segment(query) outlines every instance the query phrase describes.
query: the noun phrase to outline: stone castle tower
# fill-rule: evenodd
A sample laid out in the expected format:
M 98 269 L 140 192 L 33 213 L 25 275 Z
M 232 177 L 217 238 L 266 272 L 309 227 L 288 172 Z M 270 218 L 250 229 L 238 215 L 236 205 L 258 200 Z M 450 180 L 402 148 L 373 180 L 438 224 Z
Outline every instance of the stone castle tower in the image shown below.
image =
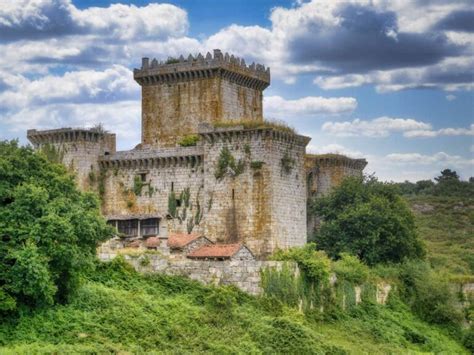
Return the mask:
M 166 239 L 169 233 L 196 233 L 205 235 L 211 241 L 221 243 L 244 243 L 257 257 L 264 257 L 277 249 L 304 245 L 316 223 L 307 213 L 308 199 L 324 194 L 348 175 L 361 175 L 366 162 L 345 157 L 312 156 L 306 155 L 306 146 L 310 139 L 284 127 L 264 121 L 262 113 L 262 92 L 270 83 L 270 70 L 259 64 L 247 66 L 243 60 L 214 49 L 214 54 L 191 56 L 187 58 L 171 59 L 164 63 L 143 58 L 141 69 L 134 69 L 134 78 L 142 88 L 142 142 L 134 150 L 115 151 L 115 135 L 99 129 L 84 129 L 64 128 L 44 131 L 28 130 L 28 138 L 38 150 L 53 146 L 66 166 L 75 173 L 80 187 L 95 190 L 102 199 L 102 211 L 110 224 L 114 225 L 125 242 L 155 238 Z
M 246 120 L 263 121 L 262 108 L 262 92 L 270 83 L 270 71 L 260 64 L 247 66 L 244 60 L 227 54 L 223 55 L 220 50 L 215 49 L 213 57 L 209 52 L 205 57 L 200 54 L 195 58 L 191 55 L 185 60 L 183 56 L 176 60 L 170 59 L 166 63 L 158 62 L 155 58 L 150 63 L 149 58 L 142 58 L 142 68 L 134 70 L 134 78 L 142 88 L 142 145 L 147 146 L 174 146 L 181 136 L 192 134 L 198 134 L 198 123 L 211 123 L 219 121 Z

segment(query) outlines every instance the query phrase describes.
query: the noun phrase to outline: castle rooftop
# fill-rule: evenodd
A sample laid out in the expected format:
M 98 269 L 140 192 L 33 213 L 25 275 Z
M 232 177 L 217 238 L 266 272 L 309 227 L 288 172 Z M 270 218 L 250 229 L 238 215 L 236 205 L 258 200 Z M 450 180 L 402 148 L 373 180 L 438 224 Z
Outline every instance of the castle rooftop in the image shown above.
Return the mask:
M 245 86 L 252 87 L 259 90 L 264 90 L 270 83 L 270 69 L 261 64 L 254 63 L 247 65 L 243 59 L 234 56 L 227 53 L 223 54 L 219 49 L 215 49 L 212 56 L 209 52 L 204 56 L 200 53 L 195 57 L 190 54 L 186 59 L 182 55 L 177 59 L 169 59 L 164 62 L 154 59 L 150 61 L 147 57 L 142 58 L 142 65 L 140 69 L 134 69 L 134 79 L 141 85 L 154 85 L 162 83 L 167 83 L 192 80 L 220 76 L 231 81 L 235 81 Z

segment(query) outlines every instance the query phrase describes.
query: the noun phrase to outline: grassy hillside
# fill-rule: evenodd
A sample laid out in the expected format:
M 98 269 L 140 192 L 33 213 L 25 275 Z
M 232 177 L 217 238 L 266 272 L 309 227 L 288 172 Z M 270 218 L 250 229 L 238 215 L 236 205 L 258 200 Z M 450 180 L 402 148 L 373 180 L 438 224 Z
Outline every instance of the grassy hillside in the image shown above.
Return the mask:
M 456 277 L 469 281 L 474 283 L 474 199 L 470 198 L 427 196 L 421 195 L 407 198 L 411 207 L 415 214 L 417 226 L 419 233 L 426 245 L 428 258 L 432 265 L 436 268 L 447 271 Z
M 462 354 L 468 352 L 441 329 L 418 320 L 399 302 L 395 301 L 389 306 L 364 305 L 344 314 L 334 314 L 328 319 L 315 319 L 285 306 L 274 300 L 254 298 L 229 288 L 210 288 L 185 279 L 159 275 L 147 276 L 139 275 L 116 260 L 111 264 L 100 266 L 98 271 L 87 280 L 67 305 L 26 313 L 14 320 L 4 321 L 0 324 L 0 354 L 21 353 L 121 352 L 208 353 L 225 353 L 346 354 L 378 354 L 437 353 Z

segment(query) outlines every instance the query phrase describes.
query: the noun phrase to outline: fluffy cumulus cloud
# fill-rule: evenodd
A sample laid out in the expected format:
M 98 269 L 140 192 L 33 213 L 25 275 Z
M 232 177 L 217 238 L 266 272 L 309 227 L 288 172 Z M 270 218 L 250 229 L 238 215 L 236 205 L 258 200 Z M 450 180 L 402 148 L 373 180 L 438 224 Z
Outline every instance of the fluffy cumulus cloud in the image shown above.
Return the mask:
M 372 120 L 367 120 L 355 119 L 352 121 L 333 122 L 333 121 L 326 122 L 321 126 L 322 131 L 337 137 L 386 137 L 394 133 L 402 133 L 405 138 L 424 138 L 444 136 L 474 136 L 474 123 L 467 128 L 445 128 L 434 130 L 430 123 L 419 121 L 412 119 L 385 117 L 380 117 Z
M 432 126 L 428 123 L 422 122 L 411 119 L 384 117 L 380 117 L 372 120 L 366 120 L 356 119 L 352 121 L 336 122 L 325 122 L 322 126 L 323 131 L 332 135 L 342 137 L 360 136 L 371 137 L 385 137 L 393 133 L 397 133 L 418 130 L 430 130 Z
M 436 164 L 442 167 L 447 165 L 455 167 L 472 166 L 474 163 L 474 159 L 467 159 L 462 157 L 458 155 L 451 155 L 444 152 L 439 152 L 432 155 L 426 155 L 418 153 L 393 153 L 386 156 L 389 161 L 401 164 L 428 165 Z
M 351 97 L 327 98 L 323 97 L 305 97 L 293 100 L 287 100 L 280 96 L 266 96 L 263 101 L 264 107 L 264 113 L 266 117 L 272 117 L 282 119 L 306 116 L 316 117 L 322 115 L 334 115 L 351 113 L 356 109 L 357 105 L 356 99 Z
M 77 9 L 69 0 L 6 0 L 0 9 L 0 39 L 6 41 L 37 38 L 56 37 L 75 34 L 80 35 L 90 34 L 96 36 L 101 34 L 119 40 L 126 40 L 136 38 L 156 38 L 161 39 L 169 37 L 182 37 L 187 31 L 188 27 L 187 12 L 175 6 L 166 4 L 152 4 L 142 7 L 132 5 L 112 4 L 108 8 L 92 7 L 82 10 Z
M 436 1 L 376 1 L 362 0 L 346 2 L 327 0 L 315 0 L 307 2 L 298 2 L 294 8 L 275 7 L 269 16 L 272 24 L 270 30 L 256 26 L 232 26 L 224 29 L 207 40 L 209 45 L 219 40 L 228 51 L 236 50 L 240 53 L 251 52 L 256 59 L 271 64 L 276 76 L 289 83 L 294 82 L 298 74 L 309 73 L 315 75 L 314 83 L 325 89 L 334 89 L 371 84 L 376 85 L 379 91 L 391 91 L 422 87 L 435 87 L 449 90 L 472 89 L 471 70 L 472 66 L 471 55 L 474 44 L 474 38 L 468 34 L 472 31 L 472 12 L 468 1 L 460 1 L 452 4 Z
M 437 130 L 415 130 L 404 132 L 404 136 L 409 138 L 428 137 L 451 136 L 474 136 L 474 124 L 471 124 L 469 128 L 444 128 Z

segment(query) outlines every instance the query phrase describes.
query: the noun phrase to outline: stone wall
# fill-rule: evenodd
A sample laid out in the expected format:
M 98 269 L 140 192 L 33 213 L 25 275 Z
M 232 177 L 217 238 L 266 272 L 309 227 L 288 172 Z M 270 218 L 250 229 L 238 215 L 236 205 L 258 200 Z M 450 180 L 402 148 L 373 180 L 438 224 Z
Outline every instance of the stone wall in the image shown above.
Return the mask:
M 261 286 L 261 271 L 268 268 L 279 271 L 283 268 L 284 265 L 296 274 L 300 274 L 296 262 L 268 261 L 262 261 L 243 258 L 236 258 L 233 260 L 219 261 L 213 260 L 198 260 L 183 258 L 170 258 L 164 253 L 159 252 L 149 253 L 145 251 L 141 252 L 137 250 L 132 254 L 123 254 L 124 258 L 138 271 L 144 273 L 161 273 L 174 276 L 184 276 L 197 281 L 210 285 L 233 285 L 245 292 L 255 295 L 262 294 L 263 290 Z M 391 285 L 382 281 L 377 284 L 376 289 L 375 301 L 380 304 L 385 304 L 392 289 Z M 98 253 L 99 258 L 104 261 L 111 261 L 117 254 L 117 252 L 113 252 L 108 248 L 102 248 Z M 362 288 L 359 286 L 354 286 L 355 302 L 357 304 L 361 303 Z M 332 275 L 330 279 L 330 283 L 333 287 L 337 280 L 336 276 Z M 345 300 L 341 306 L 345 308 Z
M 172 150 L 156 152 L 144 150 L 139 150 L 106 156 L 101 159 L 101 167 L 104 172 L 104 188 L 102 212 L 111 219 L 115 216 L 153 215 L 160 218 L 160 234 L 165 236 L 167 232 L 187 233 L 191 218 L 194 224 L 192 232 L 202 232 L 201 222 L 195 220 L 198 209 L 204 214 L 203 171 L 203 166 L 199 148 L 195 147 L 185 148 L 180 147 Z M 185 206 L 185 201 L 181 201 L 181 206 L 177 208 L 175 218 L 169 218 L 168 201 L 172 192 L 178 200 L 182 192 L 189 189 L 189 206 Z M 136 184 L 135 179 L 141 179 L 144 175 L 145 182 L 140 182 L 141 190 L 139 194 L 135 190 Z
M 188 82 L 179 82 L 167 85 L 142 86 L 142 144 L 162 147 L 175 146 L 183 136 L 198 133 L 198 124 L 205 122 L 221 121 L 225 119 L 262 119 L 262 93 L 255 89 L 244 87 L 221 78 L 217 77 L 196 79 Z
M 98 162 L 99 156 L 106 154 L 115 154 L 116 146 L 115 134 L 108 133 L 99 131 L 95 129 L 83 129 L 61 128 L 63 129 L 46 130 L 42 131 L 28 130 L 27 137 L 33 144 L 36 149 L 40 150 L 54 147 L 61 161 L 65 167 L 75 174 L 77 183 L 81 189 L 86 190 L 91 189 L 97 191 L 97 183 L 100 174 Z
M 263 256 L 271 253 L 277 248 L 284 248 L 303 245 L 306 240 L 306 187 L 303 160 L 304 150 L 308 140 L 304 137 L 268 129 L 245 130 L 241 127 L 225 129 L 218 129 L 200 133 L 203 138 L 205 193 L 208 209 L 204 224 L 205 235 L 214 241 L 223 242 L 242 242 L 257 256 Z M 229 167 L 221 176 L 216 178 L 219 162 L 224 149 L 228 149 L 239 171 L 233 171 Z M 291 159 L 291 169 L 287 173 L 282 166 L 282 160 L 286 155 Z

